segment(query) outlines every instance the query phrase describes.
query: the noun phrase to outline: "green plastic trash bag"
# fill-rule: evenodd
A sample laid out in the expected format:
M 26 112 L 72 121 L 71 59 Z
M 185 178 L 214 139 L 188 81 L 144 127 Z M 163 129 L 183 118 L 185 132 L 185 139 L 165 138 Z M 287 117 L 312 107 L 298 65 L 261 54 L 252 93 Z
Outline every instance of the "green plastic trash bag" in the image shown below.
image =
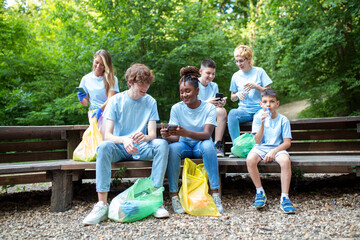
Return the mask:
M 124 191 L 115 197 L 111 202 L 109 206 L 109 210 L 108 217 L 112 220 L 119 222 L 132 222 L 146 217 L 155 212 L 163 203 L 163 194 L 164 188 L 155 188 L 150 177 L 146 178 L 139 179 L 129 188 Z
M 234 140 L 233 145 L 233 146 L 231 149 L 232 154 L 233 154 L 241 158 L 246 158 L 248 154 L 255 144 L 255 140 L 253 135 L 248 133 L 245 133 L 243 134 Z

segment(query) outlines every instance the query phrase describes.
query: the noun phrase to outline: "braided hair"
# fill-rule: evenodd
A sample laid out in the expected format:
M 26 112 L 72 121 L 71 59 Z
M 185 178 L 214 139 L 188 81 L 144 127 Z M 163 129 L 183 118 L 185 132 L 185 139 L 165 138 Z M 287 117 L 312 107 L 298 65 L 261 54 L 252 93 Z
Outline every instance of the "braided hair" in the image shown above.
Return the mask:
M 184 84 L 187 82 L 191 84 L 196 90 L 198 87 L 199 82 L 198 78 L 200 77 L 200 73 L 198 68 L 194 66 L 188 66 L 180 69 L 180 75 L 181 77 L 179 81 L 179 85 Z

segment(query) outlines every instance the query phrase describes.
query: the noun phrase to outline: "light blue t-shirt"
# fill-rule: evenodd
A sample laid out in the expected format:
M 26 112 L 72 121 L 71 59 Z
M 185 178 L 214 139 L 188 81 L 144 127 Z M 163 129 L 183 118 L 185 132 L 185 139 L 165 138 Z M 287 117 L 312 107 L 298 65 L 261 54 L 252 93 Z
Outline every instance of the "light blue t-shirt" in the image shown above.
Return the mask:
M 283 115 L 277 112 L 278 116 L 274 119 L 272 119 L 268 122 L 270 122 L 270 127 L 264 127 L 264 131 L 263 138 L 260 144 L 256 144 L 255 146 L 260 146 L 265 147 L 274 148 L 278 146 L 283 143 L 284 138 L 292 138 L 291 131 L 290 123 L 288 119 Z M 260 127 L 261 123 L 261 117 L 264 112 L 265 111 L 261 109 L 261 110 L 257 112 L 254 116 L 253 122 L 252 125 L 252 133 L 255 134 L 257 133 Z
M 102 76 L 100 77 L 95 76 L 94 72 L 90 72 L 90 73 L 84 76 L 81 81 L 79 87 L 82 87 L 85 91 L 88 96 L 89 94 L 89 99 L 90 103 L 89 110 L 95 109 L 100 107 L 106 102 L 107 98 L 105 87 Z M 114 76 L 115 83 L 114 88 L 109 89 L 109 90 L 119 92 L 118 80 L 116 76 Z
M 230 90 L 232 92 L 239 92 L 244 91 L 244 85 L 247 83 L 253 83 L 262 87 L 266 87 L 272 83 L 272 81 L 266 73 L 262 68 L 253 66 L 251 70 L 246 73 L 240 70 L 233 74 L 231 81 Z M 261 93 L 255 89 L 251 89 L 247 95 L 245 100 L 241 101 L 239 99 L 238 107 L 244 109 L 250 113 L 255 113 L 261 109 L 260 103 L 261 99 Z
M 170 119 L 169 123 L 179 125 L 184 128 L 191 131 L 196 132 L 203 132 L 205 124 L 210 124 L 216 126 L 216 109 L 214 105 L 206 102 L 201 101 L 199 108 L 193 109 L 189 108 L 184 102 L 179 102 L 172 106 L 170 114 Z M 198 142 L 198 141 L 191 138 L 185 137 L 180 137 L 179 141 Z
M 212 97 L 215 97 L 216 93 L 220 92 L 219 91 L 217 83 L 213 82 L 210 82 L 206 87 L 204 86 L 199 82 L 199 90 L 198 99 L 204 101 L 205 101 Z M 199 78 L 199 81 L 201 80 Z
M 157 107 L 157 103 L 154 98 L 147 94 L 136 101 L 129 97 L 127 91 L 124 91 L 113 96 L 109 101 L 105 111 L 104 115 L 106 119 L 110 119 L 114 121 L 114 126 L 113 135 L 118 136 L 126 136 L 131 137 L 131 135 L 137 132 L 142 132 L 143 134 L 147 134 L 147 126 L 148 122 L 153 120 L 158 122 L 159 118 Z

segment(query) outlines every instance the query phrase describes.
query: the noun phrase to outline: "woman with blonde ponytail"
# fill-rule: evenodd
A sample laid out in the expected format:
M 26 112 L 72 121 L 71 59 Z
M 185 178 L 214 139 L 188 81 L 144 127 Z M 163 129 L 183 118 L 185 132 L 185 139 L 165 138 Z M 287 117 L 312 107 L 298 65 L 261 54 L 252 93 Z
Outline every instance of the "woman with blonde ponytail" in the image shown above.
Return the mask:
M 118 92 L 119 92 L 118 80 L 114 73 L 111 57 L 109 53 L 105 50 L 101 49 L 94 54 L 93 65 L 93 71 L 83 77 L 79 85 L 78 98 L 81 103 L 86 106 L 90 103 L 88 115 L 89 119 L 96 115 L 100 131 L 104 139 L 105 121 L 103 121 L 102 114 L 110 98 Z

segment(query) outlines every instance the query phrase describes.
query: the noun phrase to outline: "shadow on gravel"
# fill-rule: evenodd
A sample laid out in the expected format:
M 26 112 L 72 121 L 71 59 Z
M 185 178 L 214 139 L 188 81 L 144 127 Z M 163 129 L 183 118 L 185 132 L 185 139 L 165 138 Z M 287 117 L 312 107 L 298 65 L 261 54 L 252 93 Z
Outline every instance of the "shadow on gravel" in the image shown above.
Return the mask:
M 310 177 L 306 177 L 303 179 L 292 179 L 290 189 L 290 194 L 294 195 L 310 193 L 317 193 L 321 195 L 325 194 L 329 194 L 333 195 L 337 193 L 349 193 L 360 192 L 360 177 L 356 177 L 356 174 L 348 174 L 346 175 L 334 176 Z M 249 193 L 252 195 L 255 194 L 255 188 L 249 176 L 245 177 L 239 176 L 234 177 L 227 177 L 223 182 L 223 195 L 232 194 L 239 195 L 243 195 Z M 266 191 L 267 195 L 273 195 L 278 196 L 281 192 L 281 187 L 280 176 L 269 176 L 265 175 L 265 176 L 261 178 L 263 187 Z
M 334 176 L 330 177 L 326 176 L 319 178 L 307 178 L 299 180 L 292 179 L 290 194 L 292 195 L 317 194 L 326 196 L 327 195 L 335 196 L 339 194 L 360 192 L 360 178 L 353 174 L 348 175 Z M 4 193 L 0 194 L 0 212 L 11 211 L 24 211 L 28 209 L 40 207 L 50 208 L 51 189 L 44 191 L 35 191 L 11 193 Z M 223 182 L 223 196 L 229 195 L 243 197 L 248 197 L 254 195 L 254 187 L 251 181 L 250 177 L 234 176 L 236 177 L 227 177 Z M 78 201 L 86 203 L 95 203 L 97 200 L 97 196 L 95 188 L 95 184 L 86 183 L 84 184 L 75 184 L 74 189 L 74 201 Z M 281 190 L 280 178 L 277 176 L 266 176 L 261 179 L 268 196 L 277 196 L 280 194 Z M 129 187 L 132 183 L 124 183 L 121 187 L 113 188 L 109 194 L 109 199 L 113 198 L 119 193 Z M 164 193 L 165 199 L 168 199 L 167 185 Z

